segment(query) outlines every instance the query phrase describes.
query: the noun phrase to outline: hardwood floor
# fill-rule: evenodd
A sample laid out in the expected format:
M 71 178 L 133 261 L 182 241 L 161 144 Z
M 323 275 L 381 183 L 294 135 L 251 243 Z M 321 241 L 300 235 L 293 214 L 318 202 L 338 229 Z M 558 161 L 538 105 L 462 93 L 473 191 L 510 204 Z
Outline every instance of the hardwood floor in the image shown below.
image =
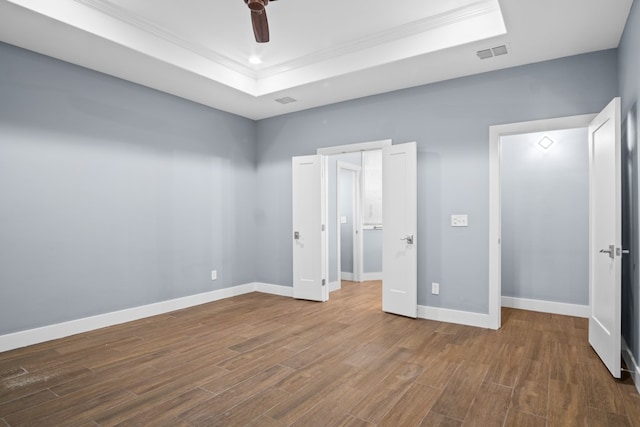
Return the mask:
M 250 294 L 0 354 L 0 425 L 83 426 L 141 425 L 162 426 L 372 426 L 640 426 L 640 398 L 630 380 L 614 381 L 587 344 L 587 320 L 503 308 L 503 328 L 494 331 L 424 320 L 412 320 L 380 312 L 380 282 L 343 283 L 343 289 L 332 293 L 329 303 L 315 303 L 256 293 Z

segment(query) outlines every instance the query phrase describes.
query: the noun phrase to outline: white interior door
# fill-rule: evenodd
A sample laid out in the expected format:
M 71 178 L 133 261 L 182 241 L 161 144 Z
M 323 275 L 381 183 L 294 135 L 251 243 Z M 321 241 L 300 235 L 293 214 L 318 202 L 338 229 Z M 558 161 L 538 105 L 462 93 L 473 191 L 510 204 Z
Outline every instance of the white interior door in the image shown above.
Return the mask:
M 292 195 L 293 207 L 292 218 L 293 228 L 292 232 L 293 246 L 293 290 L 294 298 L 321 301 L 326 301 L 328 297 L 325 275 L 323 252 L 324 245 L 323 226 L 324 207 L 322 203 L 323 191 L 322 164 L 320 155 L 293 157 L 292 162 Z
M 413 318 L 417 317 L 417 166 L 416 142 L 389 146 L 383 149 L 383 222 L 384 226 L 383 245 L 383 266 L 382 307 L 383 311 Z
M 621 158 L 620 119 L 620 99 L 616 97 L 593 121 L 589 127 L 590 185 L 590 270 L 589 276 L 590 286 L 590 297 L 589 342 L 614 377 L 620 378 L 621 368 L 621 257 L 622 253 L 621 242 Z

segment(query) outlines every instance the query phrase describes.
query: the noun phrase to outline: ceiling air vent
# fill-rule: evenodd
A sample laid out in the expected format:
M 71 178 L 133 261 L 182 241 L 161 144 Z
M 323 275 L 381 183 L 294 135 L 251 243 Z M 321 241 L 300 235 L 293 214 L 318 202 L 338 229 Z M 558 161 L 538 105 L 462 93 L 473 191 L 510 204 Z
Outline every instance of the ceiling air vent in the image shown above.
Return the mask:
M 275 101 L 281 104 L 287 104 L 292 103 L 297 101 L 296 99 L 286 96 L 288 97 L 286 97 L 275 99 Z
M 500 45 L 502 46 L 495 47 L 491 49 L 493 53 L 494 56 L 498 56 L 507 54 L 508 52 L 506 45 Z
M 481 59 L 487 59 L 493 57 L 493 55 L 491 49 L 486 49 L 478 51 L 477 52 L 477 56 Z
M 508 50 L 506 45 L 503 45 L 495 47 L 489 49 L 485 49 L 477 51 L 476 54 L 479 58 L 483 60 L 486 59 L 507 54 Z

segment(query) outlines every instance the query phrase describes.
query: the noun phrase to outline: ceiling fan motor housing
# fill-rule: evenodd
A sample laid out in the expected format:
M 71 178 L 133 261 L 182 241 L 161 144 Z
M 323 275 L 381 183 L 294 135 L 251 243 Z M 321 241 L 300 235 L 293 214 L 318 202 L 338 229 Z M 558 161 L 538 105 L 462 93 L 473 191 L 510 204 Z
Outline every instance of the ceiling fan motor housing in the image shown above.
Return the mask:
M 247 3 L 250 9 L 255 12 L 262 12 L 267 4 L 269 0 L 248 0 Z

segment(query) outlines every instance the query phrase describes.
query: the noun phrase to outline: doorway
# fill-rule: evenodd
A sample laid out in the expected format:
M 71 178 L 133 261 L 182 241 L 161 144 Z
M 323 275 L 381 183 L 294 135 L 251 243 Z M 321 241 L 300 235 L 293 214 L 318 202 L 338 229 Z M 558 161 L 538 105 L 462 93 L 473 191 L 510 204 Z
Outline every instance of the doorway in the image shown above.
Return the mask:
M 620 177 L 621 173 L 620 98 L 614 98 L 599 114 L 587 115 L 495 126 L 490 127 L 490 165 L 489 290 L 489 320 L 492 328 L 497 329 L 501 327 L 502 258 L 501 139 L 506 136 L 518 134 L 588 127 L 589 182 L 588 274 L 589 288 L 589 319 L 588 336 L 590 344 L 614 377 L 620 378 L 620 358 L 621 352 L 620 317 L 621 259 L 624 251 L 621 245 L 621 192 Z
M 382 218 L 382 147 L 390 145 L 386 141 L 340 146 L 337 154 L 333 149 L 318 150 L 324 153 L 327 176 L 326 194 L 328 234 L 327 244 L 329 292 L 341 289 L 342 280 L 359 283 L 382 280 L 382 237 L 383 233 Z
M 490 129 L 490 213 L 489 234 L 490 238 L 489 245 L 489 318 L 490 328 L 499 329 L 501 325 L 502 287 L 502 228 L 501 171 L 501 139 L 508 136 L 582 128 L 586 128 L 596 116 L 595 114 L 585 115 L 493 126 Z
M 510 135 L 501 137 L 501 235 L 502 239 L 501 296 L 502 307 L 508 307 L 589 318 L 588 256 L 589 252 L 589 171 L 588 128 L 579 128 Z
M 329 254 L 329 277 L 330 291 L 341 289 L 341 280 L 357 282 L 382 281 L 382 246 L 383 236 L 382 213 L 382 150 L 366 151 L 328 156 L 328 220 L 329 240 L 328 244 Z
M 318 149 L 317 155 L 300 156 L 292 158 L 293 198 L 292 228 L 293 244 L 293 290 L 294 298 L 324 301 L 329 300 L 327 281 L 329 276 L 328 247 L 329 234 L 327 228 L 328 207 L 327 198 L 327 157 L 334 154 L 350 153 L 382 149 L 383 170 L 384 216 L 383 256 L 382 307 L 383 311 L 413 318 L 417 317 L 417 146 L 415 142 L 392 145 L 389 140 Z

